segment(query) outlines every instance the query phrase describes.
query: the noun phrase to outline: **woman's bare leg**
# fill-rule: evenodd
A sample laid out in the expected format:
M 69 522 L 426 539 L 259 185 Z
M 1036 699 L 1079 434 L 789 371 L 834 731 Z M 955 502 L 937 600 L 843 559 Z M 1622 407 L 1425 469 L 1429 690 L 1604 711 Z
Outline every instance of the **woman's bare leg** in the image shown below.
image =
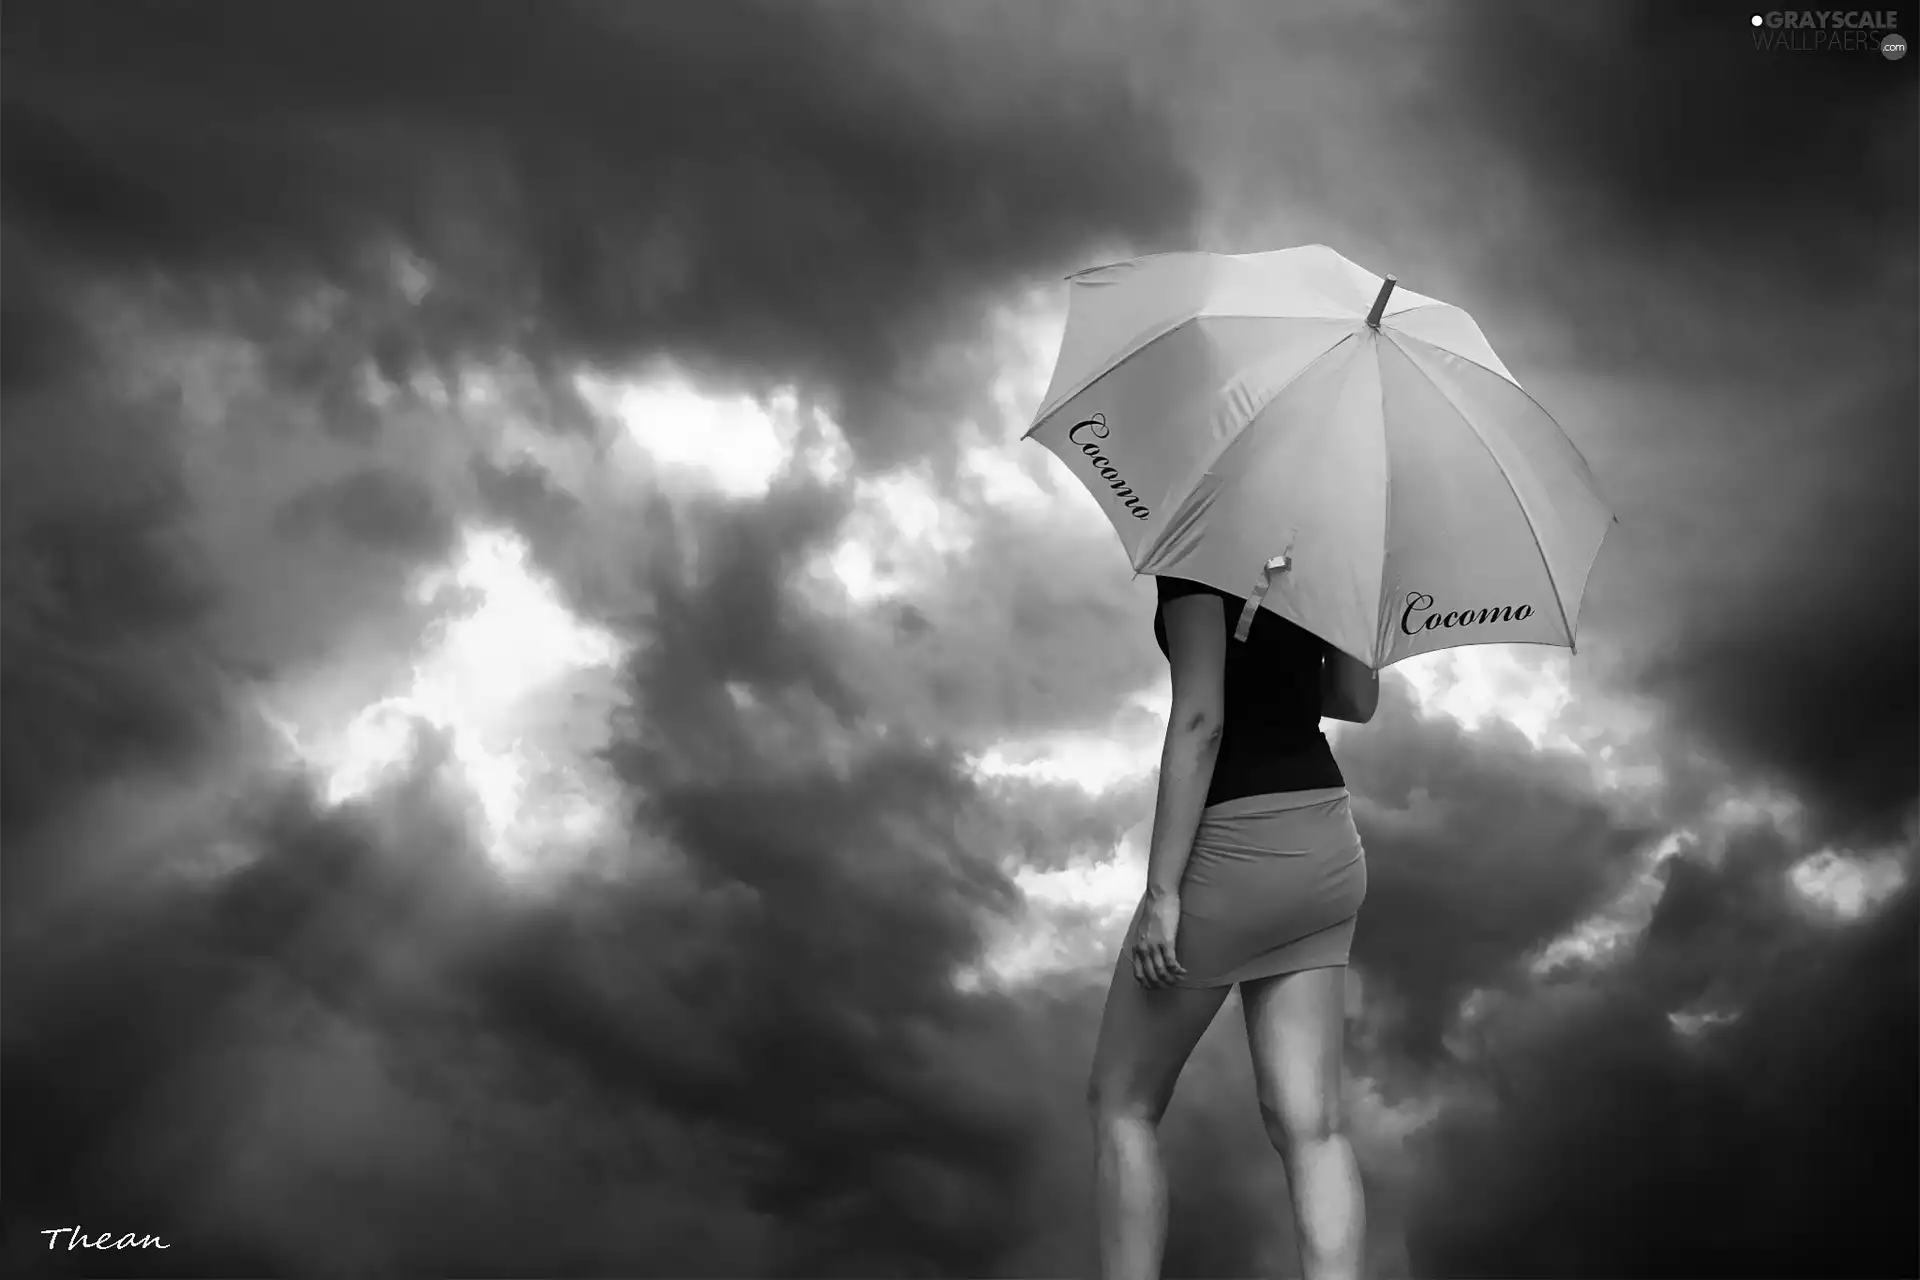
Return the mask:
M 1343 1060 L 1346 968 L 1342 966 L 1307 970 L 1243 983 L 1242 999 L 1262 1114 L 1269 1137 L 1287 1169 L 1305 1280 L 1358 1280 L 1365 1227 L 1364 1199 L 1357 1164 L 1344 1130 L 1341 1091 Z
M 1166 1238 L 1167 1190 L 1156 1130 L 1187 1058 L 1225 999 L 1230 987 L 1147 990 L 1137 982 L 1123 949 L 1111 982 L 1088 1088 L 1096 1154 L 1096 1215 L 1102 1280 L 1158 1280 Z

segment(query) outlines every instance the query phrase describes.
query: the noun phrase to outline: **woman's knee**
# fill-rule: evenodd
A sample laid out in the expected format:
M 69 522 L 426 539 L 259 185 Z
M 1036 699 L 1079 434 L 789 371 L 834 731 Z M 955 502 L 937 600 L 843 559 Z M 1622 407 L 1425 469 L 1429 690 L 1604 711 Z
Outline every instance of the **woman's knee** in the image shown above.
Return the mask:
M 1086 1105 L 1096 1122 L 1135 1121 L 1157 1125 L 1165 1109 L 1164 1102 L 1135 1084 L 1108 1073 L 1096 1072 L 1089 1079 L 1086 1094 Z
M 1272 1144 L 1278 1151 L 1285 1152 L 1315 1145 L 1341 1134 L 1343 1130 L 1343 1118 L 1338 1103 L 1284 1106 L 1261 1099 L 1260 1109 L 1265 1129 Z

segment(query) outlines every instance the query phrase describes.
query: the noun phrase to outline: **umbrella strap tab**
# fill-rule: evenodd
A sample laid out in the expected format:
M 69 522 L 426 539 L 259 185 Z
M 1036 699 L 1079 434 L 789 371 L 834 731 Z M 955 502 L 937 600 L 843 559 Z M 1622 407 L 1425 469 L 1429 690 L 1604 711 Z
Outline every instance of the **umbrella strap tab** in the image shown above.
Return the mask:
M 1248 636 L 1253 619 L 1259 609 L 1259 596 L 1250 596 L 1246 601 L 1236 627 L 1234 634 L 1235 640 L 1244 642 Z
M 1288 550 L 1268 560 L 1264 566 L 1254 589 L 1247 598 L 1234 632 L 1234 640 L 1243 642 L 1247 640 L 1254 619 L 1276 573 L 1288 570 L 1291 566 L 1291 539 Z

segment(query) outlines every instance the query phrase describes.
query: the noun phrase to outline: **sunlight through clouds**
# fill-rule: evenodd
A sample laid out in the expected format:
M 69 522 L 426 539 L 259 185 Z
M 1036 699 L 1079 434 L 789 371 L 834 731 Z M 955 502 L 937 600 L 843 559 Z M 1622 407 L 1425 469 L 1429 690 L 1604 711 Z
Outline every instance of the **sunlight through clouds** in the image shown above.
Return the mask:
M 1676 1010 L 1667 1015 L 1669 1024 L 1683 1037 L 1696 1038 L 1718 1027 L 1730 1024 L 1738 1020 L 1741 1011 L 1707 1007 L 1698 1009 Z
M 1415 656 L 1389 668 L 1389 674 L 1404 681 L 1424 717 L 1444 716 L 1473 733 L 1496 721 L 1514 728 L 1538 751 L 1564 753 L 1580 758 L 1601 790 L 1647 800 L 1665 788 L 1668 770 L 1654 747 L 1654 718 L 1648 708 L 1592 693 L 1576 693 L 1571 679 L 1575 657 L 1571 652 L 1532 646 L 1489 645 L 1439 651 Z M 1353 726 L 1330 720 L 1324 724 L 1332 741 L 1355 730 Z
M 990 778 L 1015 778 L 1076 786 L 1090 795 L 1098 795 L 1151 774 L 1158 766 L 1164 730 L 1147 732 L 1135 731 L 1130 733 L 1062 732 L 1027 741 L 999 743 L 968 760 L 980 776 Z
M 1801 900 L 1832 920 L 1847 922 L 1856 920 L 1903 888 L 1908 880 L 1909 869 L 1898 852 L 1884 852 L 1862 855 L 1848 855 L 1826 848 L 1795 863 L 1788 871 L 1789 882 Z
M 617 785 L 592 753 L 605 735 L 607 714 L 617 702 L 617 669 L 626 649 L 617 637 L 574 616 L 529 563 L 527 547 L 516 535 L 493 530 L 467 529 L 450 561 L 419 576 L 412 589 L 417 601 L 447 608 L 422 639 L 403 690 L 333 717 L 326 714 L 339 673 L 325 672 L 265 696 L 262 707 L 301 760 L 321 774 L 325 801 L 337 805 L 368 794 L 414 762 L 427 731 L 444 736 L 455 776 L 474 810 L 480 838 L 504 870 L 533 870 L 614 835 L 619 822 Z
M 1710 803 L 1698 822 L 1675 827 L 1641 853 L 1631 876 L 1613 899 L 1540 949 L 1527 965 L 1535 978 L 1607 968 L 1625 958 L 1653 917 L 1665 890 L 1664 863 L 1681 854 L 1708 867 L 1721 867 L 1740 832 L 1758 825 L 1795 839 L 1800 809 L 1787 797 L 1762 789 L 1731 790 Z M 1860 873 L 1858 863 L 1827 854 L 1803 860 L 1787 874 L 1805 898 L 1837 913 L 1851 908 L 1856 916 L 1867 899 L 1878 900 L 1900 886 L 1898 862 L 1894 862 L 1891 880 L 1886 872 Z
M 1558 726 L 1573 699 L 1568 679 L 1569 654 L 1560 653 L 1524 658 L 1513 647 L 1489 645 L 1438 651 L 1409 658 L 1392 667 L 1408 682 L 1425 714 L 1447 714 L 1471 732 L 1493 717 L 1504 721 L 1520 731 L 1537 748 L 1576 749 L 1576 745 Z
M 1627 957 L 1657 910 L 1665 887 L 1662 869 L 1667 860 L 1682 854 L 1711 868 L 1723 865 L 1734 836 L 1746 828 L 1765 825 L 1789 840 L 1794 839 L 1801 810 L 1786 797 L 1764 790 L 1731 793 L 1715 802 L 1698 825 L 1675 828 L 1643 853 L 1632 876 L 1613 900 L 1538 951 L 1527 967 L 1534 978 L 1605 969 Z M 1828 848 L 1797 860 L 1783 874 L 1794 899 L 1813 915 L 1842 924 L 1857 921 L 1905 887 L 1910 876 L 1911 845 L 1898 845 L 1852 853 Z M 1675 1012 L 1675 1028 L 1690 1033 L 1725 1020 L 1724 1011 Z
M 966 555 L 975 541 L 970 517 L 941 496 L 930 478 L 913 470 L 904 470 L 856 480 L 852 508 L 841 528 L 841 536 L 832 546 L 813 556 L 802 572 L 803 579 L 836 592 L 858 607 L 937 590 L 954 557 Z
M 647 384 L 621 386 L 609 396 L 606 385 L 583 376 L 580 386 L 594 407 L 610 409 L 630 434 L 664 470 L 695 470 L 730 497 L 762 496 L 786 459 L 786 443 L 765 410 L 744 396 L 727 402 L 703 396 L 684 383 L 664 380 Z
M 794 467 L 821 484 L 852 483 L 852 508 L 836 543 L 813 556 L 801 576 L 816 586 L 827 585 L 846 603 L 863 606 L 935 588 L 951 556 L 963 555 L 972 547 L 971 517 L 942 495 L 923 466 L 873 476 L 854 476 L 852 453 L 841 427 L 819 408 L 803 407 L 796 392 L 785 389 L 762 402 L 743 395 L 709 396 L 683 375 L 663 364 L 641 377 L 616 378 L 596 373 L 579 375 L 575 381 L 583 400 L 620 430 L 618 457 L 674 491 L 695 488 L 737 499 L 764 498 L 781 474 Z M 966 474 L 993 502 L 1044 499 L 1045 494 L 1003 450 L 970 450 Z
M 1013 989 L 1050 974 L 1103 969 L 1111 960 L 1119 931 L 1125 927 L 1142 894 L 1150 828 L 1142 823 L 1124 834 L 1108 856 L 1079 859 L 1059 868 L 1015 867 L 1013 875 L 1024 899 L 1024 909 L 1013 919 L 993 924 L 982 959 L 955 976 L 961 989 Z
M 1527 967 L 1534 978 L 1545 978 L 1569 972 L 1602 969 L 1624 958 L 1651 920 L 1665 889 L 1661 869 L 1666 862 L 1692 843 L 1690 831 L 1671 832 L 1643 852 L 1631 877 L 1613 900 L 1540 949 Z
M 1752 825 L 1770 825 L 1790 838 L 1798 837 L 1804 824 L 1804 807 L 1793 797 L 1777 790 L 1755 787 L 1731 790 L 1717 803 L 1711 816 L 1713 821 L 1729 828 Z
M 1001 415 L 1007 440 L 1017 442 L 1044 399 L 1065 328 L 1064 290 L 1051 283 L 1030 289 L 995 311 L 990 322 L 1000 360 L 990 388 L 990 400 Z
M 981 506 L 1025 515 L 1034 513 L 1053 501 L 1053 496 L 1023 463 L 1032 461 L 1031 455 L 1013 454 L 1006 446 L 968 446 L 961 456 L 961 477 Z
M 579 372 L 573 382 L 583 401 L 595 412 L 619 427 L 626 443 L 636 447 L 648 470 L 675 487 L 693 485 L 736 499 L 763 497 L 786 468 L 798 465 L 824 483 L 843 479 L 851 469 L 851 453 L 837 424 L 817 408 L 803 407 L 796 390 L 786 387 L 762 401 L 742 394 L 709 395 L 670 363 L 658 362 L 636 377 L 616 377 L 597 372 Z

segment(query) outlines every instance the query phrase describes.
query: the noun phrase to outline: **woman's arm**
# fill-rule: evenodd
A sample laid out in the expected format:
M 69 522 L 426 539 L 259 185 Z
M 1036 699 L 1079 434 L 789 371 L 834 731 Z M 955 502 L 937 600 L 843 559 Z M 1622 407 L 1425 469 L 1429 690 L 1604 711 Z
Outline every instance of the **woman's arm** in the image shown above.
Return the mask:
M 1377 708 L 1379 692 L 1378 674 L 1362 663 L 1341 651 L 1328 646 L 1324 656 L 1321 674 L 1322 716 L 1364 724 L 1371 719 Z
M 1176 898 L 1212 779 L 1224 722 L 1224 681 L 1226 626 L 1220 597 L 1209 594 L 1196 594 L 1173 599 L 1163 606 L 1172 674 L 1172 703 L 1163 749 L 1149 859 L 1147 896 L 1151 900 Z

